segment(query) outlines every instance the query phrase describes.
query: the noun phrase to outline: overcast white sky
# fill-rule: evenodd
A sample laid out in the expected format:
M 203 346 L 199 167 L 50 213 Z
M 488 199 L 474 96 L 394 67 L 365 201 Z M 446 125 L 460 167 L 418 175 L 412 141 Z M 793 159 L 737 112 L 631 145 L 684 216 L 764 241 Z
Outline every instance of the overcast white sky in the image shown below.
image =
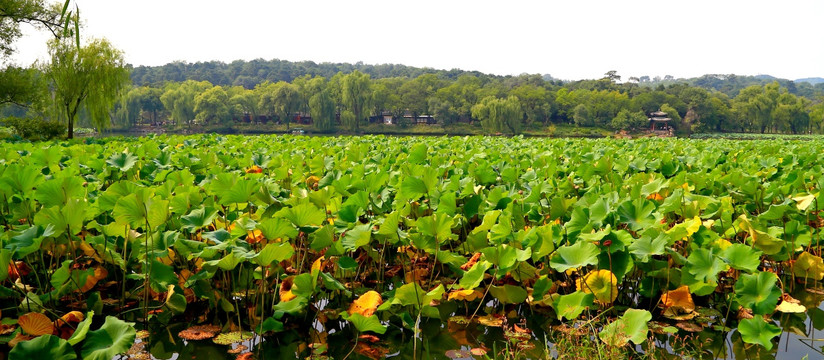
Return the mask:
M 76 0 L 86 25 L 82 35 L 107 38 L 125 52 L 126 61 L 134 65 L 160 65 L 177 60 L 187 61 L 277 59 L 294 61 L 388 63 L 443 69 L 457 68 L 504 75 L 526 73 L 548 74 L 563 79 L 599 78 L 611 69 L 625 78 L 641 75 L 691 77 L 712 73 L 748 75 L 767 74 L 783 78 L 824 77 L 824 0 L 743 1 L 733 0 L 601 0 L 527 1 L 381 0 L 377 1 L 307 0 L 277 1 L 249 0 Z M 31 32 L 17 43 L 16 63 L 26 65 L 45 56 L 45 33 Z

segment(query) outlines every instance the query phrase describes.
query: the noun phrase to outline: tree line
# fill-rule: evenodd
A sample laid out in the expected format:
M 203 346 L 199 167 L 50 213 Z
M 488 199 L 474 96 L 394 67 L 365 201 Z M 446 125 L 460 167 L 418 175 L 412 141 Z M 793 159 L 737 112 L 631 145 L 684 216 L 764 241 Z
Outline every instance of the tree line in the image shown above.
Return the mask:
M 340 71 L 329 77 L 305 74 L 290 81 L 265 81 L 250 88 L 239 85 L 217 85 L 207 81 L 168 82 L 161 86 L 133 86 L 114 107 L 114 121 L 123 126 L 162 121 L 179 125 L 192 124 L 227 124 L 244 119 L 270 118 L 288 124 L 299 114 L 310 115 L 317 129 L 327 131 L 336 128 L 356 132 L 373 117 L 387 113 L 433 116 L 441 124 L 467 123 L 482 127 L 487 133 L 520 133 L 526 129 L 561 124 L 632 131 L 647 128 L 649 113 L 660 110 L 666 112 L 679 131 L 786 133 L 824 133 L 824 105 L 819 91 L 812 98 L 796 95 L 776 81 L 744 87 L 734 97 L 720 91 L 677 82 L 668 85 L 646 86 L 638 81 L 620 82 L 620 76 L 611 71 L 601 79 L 562 83 L 537 75 L 498 77 L 464 73 L 455 78 L 435 73 L 424 73 L 414 77 L 404 76 L 375 78 L 356 69 L 347 73 Z

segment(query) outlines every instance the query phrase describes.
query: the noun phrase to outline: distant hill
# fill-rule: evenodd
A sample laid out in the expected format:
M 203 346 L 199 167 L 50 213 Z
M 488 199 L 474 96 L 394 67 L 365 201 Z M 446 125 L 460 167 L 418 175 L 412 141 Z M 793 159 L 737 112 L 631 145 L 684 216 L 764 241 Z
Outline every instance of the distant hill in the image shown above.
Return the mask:
M 811 77 L 813 78 L 808 78 L 796 79 L 795 81 L 796 83 L 805 82 L 809 83 L 813 85 L 824 83 L 824 78 L 818 77 Z
M 374 79 L 398 77 L 414 78 L 427 74 L 433 74 L 442 79 L 454 80 L 463 75 L 471 75 L 486 81 L 499 81 L 514 77 L 456 69 L 448 70 L 429 68 L 422 68 L 397 64 L 331 63 L 317 63 L 310 61 L 293 62 L 275 59 L 269 60 L 257 59 L 252 61 L 236 60 L 229 63 L 214 61 L 191 63 L 179 61 L 160 66 L 139 66 L 132 69 L 131 74 L 132 83 L 139 86 L 160 86 L 168 82 L 181 82 L 186 80 L 207 81 L 215 85 L 226 86 L 241 86 L 250 89 L 265 81 L 284 81 L 291 82 L 296 78 L 307 75 L 330 78 L 339 72 L 350 73 L 356 70 L 368 74 Z M 824 91 L 824 78 L 811 78 L 795 80 L 780 79 L 769 75 L 760 75 L 752 76 L 729 74 L 709 74 L 699 77 L 686 79 L 667 76 L 663 78 L 657 77 L 650 79 L 648 75 L 641 77 L 640 85 L 652 87 L 685 84 L 722 92 L 731 97 L 736 96 L 740 90 L 748 86 L 766 84 L 776 81 L 790 92 L 796 95 L 812 98 Z M 555 85 L 562 85 L 561 81 L 548 75 L 538 75 L 546 82 Z M 586 80 L 565 82 L 568 83 L 588 82 Z
M 368 74 L 373 78 L 407 77 L 413 78 L 426 74 L 435 74 L 440 77 L 453 80 L 464 74 L 473 75 L 480 78 L 507 78 L 503 76 L 487 74 L 476 71 L 468 71 L 456 69 L 448 70 L 438 70 L 431 68 L 421 68 L 397 64 L 383 64 L 373 65 L 360 62 L 355 64 L 345 63 L 317 63 L 310 61 L 294 62 L 276 59 L 271 60 L 258 59 L 250 61 L 238 60 L 229 63 L 214 61 L 191 63 L 178 61 L 159 66 L 139 66 L 132 69 L 131 74 L 132 83 L 140 86 L 149 85 L 158 86 L 168 82 L 181 82 L 186 80 L 207 81 L 215 85 L 226 86 L 243 86 L 249 89 L 265 81 L 292 81 L 296 78 L 306 75 L 330 78 L 339 72 L 350 73 L 356 70 Z

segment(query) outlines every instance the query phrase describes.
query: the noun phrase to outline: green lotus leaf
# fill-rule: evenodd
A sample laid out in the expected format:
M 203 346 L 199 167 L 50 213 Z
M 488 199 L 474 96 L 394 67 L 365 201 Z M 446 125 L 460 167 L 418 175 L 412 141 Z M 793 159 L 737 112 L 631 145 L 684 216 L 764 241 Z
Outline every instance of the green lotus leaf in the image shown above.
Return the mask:
M 492 266 L 492 263 L 484 260 L 475 263 L 464 273 L 459 282 L 459 286 L 463 289 L 473 289 L 479 286 L 484 279 L 484 275 L 488 269 Z
M 99 330 L 89 331 L 86 339 L 83 343 L 81 354 L 84 360 L 107 360 L 115 358 L 117 355 L 125 352 L 131 347 L 135 340 L 136 332 L 132 323 L 128 323 L 111 316 L 107 316 L 103 325 Z
M 219 334 L 212 340 L 215 344 L 222 345 L 230 345 L 238 343 L 252 339 L 255 335 L 251 332 L 247 332 L 235 331 L 234 332 L 224 333 Z
M 186 215 L 180 217 L 180 221 L 182 225 L 180 229 L 186 230 L 193 233 L 200 229 L 208 226 L 217 218 L 218 212 L 217 210 L 210 208 L 200 207 L 193 210 Z
M 655 211 L 655 204 L 644 199 L 637 199 L 633 201 L 626 201 L 619 206 L 616 212 L 620 221 L 624 223 L 628 224 L 629 228 L 636 231 L 653 226 L 656 222 L 653 212 Z
M 38 186 L 35 192 L 35 198 L 43 207 L 62 206 L 67 204 L 69 200 L 85 197 L 85 191 L 83 187 L 83 178 L 72 176 L 66 176 L 45 181 Z
M 744 342 L 751 344 L 758 344 L 769 350 L 773 348 L 772 339 L 781 334 L 781 329 L 777 326 L 765 320 L 762 315 L 755 315 L 750 319 L 742 319 L 739 323 L 738 330 L 741 335 Z
M 625 345 L 630 341 L 637 345 L 641 344 L 646 340 L 649 329 L 647 323 L 652 319 L 652 315 L 648 310 L 628 309 L 620 318 L 605 326 L 599 334 L 599 338 L 607 344 L 611 346 L 616 346 L 620 347 Z
M 291 222 L 286 219 L 278 218 L 269 218 L 255 225 L 257 229 L 259 229 L 264 237 L 269 240 L 286 239 L 293 239 L 298 236 L 299 232 Z
M 577 291 L 570 294 L 557 297 L 553 302 L 553 306 L 557 315 L 558 320 L 565 318 L 569 320 L 576 319 L 585 310 L 589 307 L 593 306 L 595 298 L 593 294 L 581 291 Z
M 694 275 L 695 279 L 704 282 L 716 281 L 718 273 L 726 269 L 726 264 L 717 256 L 713 254 L 711 250 L 700 248 L 692 251 L 692 252 L 687 259 L 689 265 L 685 267 L 690 274 Z
M 57 237 L 63 234 L 67 231 L 72 235 L 79 233 L 83 228 L 84 221 L 86 220 L 87 202 L 82 198 L 73 198 L 68 200 L 66 204 L 61 206 L 55 206 L 41 209 L 34 217 L 35 223 L 42 226 L 52 226 L 55 230 L 53 236 Z
M 5 244 L 5 249 L 10 250 L 14 259 L 20 259 L 34 252 L 39 250 L 44 237 L 52 236 L 54 233 L 54 229 L 52 225 L 43 226 L 37 225 L 28 228 L 16 236 L 12 236 L 10 240 Z
M 628 246 L 630 253 L 634 255 L 638 262 L 647 262 L 650 260 L 651 256 L 664 254 L 667 243 L 667 236 L 663 234 L 660 234 L 654 238 L 650 236 L 643 236 Z
M 739 270 L 750 272 L 755 272 L 760 264 L 761 263 L 760 259 L 762 252 L 744 244 L 732 244 L 721 252 L 720 257 L 722 259 L 733 268 Z
M 752 309 L 754 314 L 762 314 L 764 315 L 773 313 L 780 297 L 782 293 L 781 289 L 776 285 L 778 278 L 774 273 L 760 271 L 753 274 L 747 274 L 741 275 L 734 285 L 735 295 L 735 300 L 742 306 Z
M 43 335 L 30 340 L 21 342 L 14 346 L 8 354 L 10 360 L 24 360 L 43 359 L 66 360 L 76 359 L 77 357 L 70 343 L 54 335 Z
M 346 251 L 354 251 L 361 247 L 368 245 L 371 240 L 371 230 L 372 228 L 370 224 L 361 224 L 363 225 L 358 225 L 347 231 L 341 240 L 343 247 Z
M 398 196 L 410 200 L 416 200 L 429 192 L 423 180 L 411 176 L 407 176 L 402 180 Z
M 453 218 L 447 215 L 441 214 L 435 214 L 430 216 L 419 218 L 416 222 L 416 227 L 419 232 L 423 234 L 437 239 L 438 243 L 450 239 L 452 236 L 452 229 L 454 222 Z
M 308 226 L 321 226 L 326 219 L 326 213 L 312 204 L 308 203 L 304 203 L 293 207 L 285 208 L 277 212 L 274 216 L 284 218 L 292 222 L 296 227 L 300 228 Z
M 76 328 L 75 331 L 67 341 L 70 345 L 74 346 L 85 339 L 92 323 L 93 317 L 96 312 L 92 310 L 86 313 L 84 320 L 79 323 Z
M 121 171 L 125 172 L 131 169 L 137 163 L 138 157 L 126 152 L 117 153 L 108 158 L 106 162 L 109 166 L 119 169 Z
M 375 314 L 368 317 L 366 317 L 358 313 L 348 314 L 347 312 L 343 312 L 340 317 L 352 323 L 359 332 L 373 332 L 379 334 L 383 334 L 387 331 L 387 326 L 383 325 Z
M 574 269 L 589 265 L 594 265 L 598 263 L 598 255 L 600 251 L 596 245 L 585 241 L 579 241 L 572 245 L 566 245 L 561 247 L 556 250 L 556 254 L 550 259 L 550 266 L 557 271 L 562 272 L 570 269 Z
M 281 243 L 268 243 L 259 253 L 255 255 L 254 261 L 259 265 L 263 266 L 267 266 L 275 262 L 280 262 L 290 258 L 294 253 L 294 249 L 291 244 L 287 242 Z
M 504 304 L 518 304 L 524 302 L 528 296 L 527 292 L 524 288 L 517 286 L 510 285 L 496 286 L 492 285 L 489 290 L 490 294 L 499 301 Z

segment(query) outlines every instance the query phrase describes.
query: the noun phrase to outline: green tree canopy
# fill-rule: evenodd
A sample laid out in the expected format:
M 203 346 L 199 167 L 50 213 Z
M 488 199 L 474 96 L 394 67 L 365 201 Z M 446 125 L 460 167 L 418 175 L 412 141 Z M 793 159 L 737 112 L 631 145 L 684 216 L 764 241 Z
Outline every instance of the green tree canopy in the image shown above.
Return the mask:
M 100 129 L 108 128 L 111 124 L 110 111 L 119 97 L 121 91 L 129 84 L 129 72 L 125 65 L 122 52 L 114 47 L 105 39 L 96 39 L 79 48 L 67 40 L 52 40 L 49 44 L 51 62 L 43 69 L 52 83 L 55 108 L 59 117 L 65 119 L 68 125 L 68 138 L 72 138 L 74 126 L 79 110 L 85 108 L 93 125 Z

